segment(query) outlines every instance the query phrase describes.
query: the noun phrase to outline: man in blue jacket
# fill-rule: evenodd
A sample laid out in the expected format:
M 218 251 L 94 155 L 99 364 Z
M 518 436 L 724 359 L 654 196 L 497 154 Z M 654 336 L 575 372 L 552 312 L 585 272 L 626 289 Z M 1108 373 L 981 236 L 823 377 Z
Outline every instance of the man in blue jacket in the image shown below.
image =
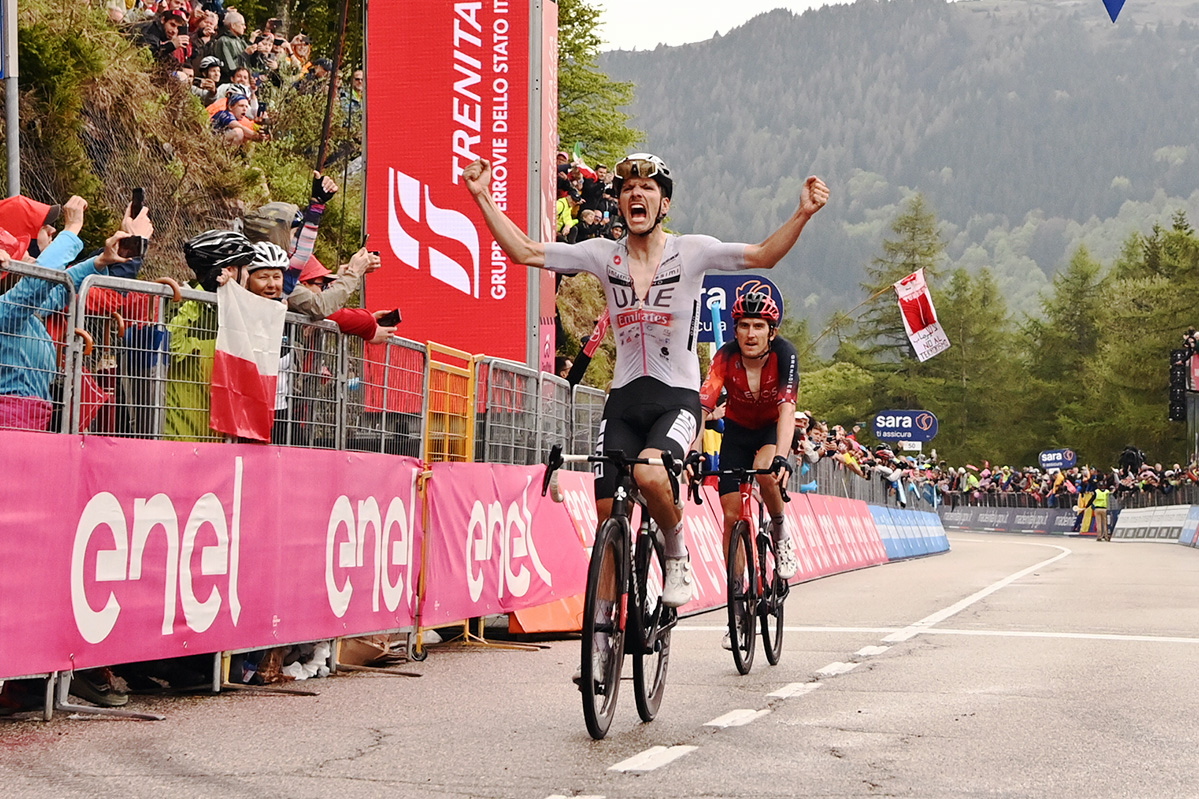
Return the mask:
M 52 411 L 51 384 L 58 371 L 56 343 L 46 328 L 44 318 L 52 313 L 63 311 L 68 300 L 68 293 L 64 284 L 26 276 L 0 297 L 0 428 L 44 431 L 48 429 Z M 131 234 L 119 230 L 106 240 L 104 249 L 100 254 L 67 268 L 84 247 L 79 236 L 88 202 L 75 195 L 63 207 L 63 229 L 37 258 L 36 265 L 64 271 L 76 291 L 87 276 L 107 270 L 109 266 L 129 260 L 116 255 L 118 241 Z M 0 249 L 0 272 L 7 269 L 11 256 Z

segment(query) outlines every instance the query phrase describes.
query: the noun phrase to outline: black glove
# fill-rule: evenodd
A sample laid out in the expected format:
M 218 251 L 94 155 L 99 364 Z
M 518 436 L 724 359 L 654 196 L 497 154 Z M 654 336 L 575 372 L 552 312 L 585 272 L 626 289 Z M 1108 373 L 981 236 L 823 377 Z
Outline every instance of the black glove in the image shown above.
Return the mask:
M 694 475 L 698 475 L 702 469 L 704 456 L 699 452 L 693 450 L 689 452 L 684 461 L 684 467 L 691 470 Z
M 319 204 L 327 204 L 333 197 L 336 193 L 336 188 L 331 191 L 326 191 L 323 184 L 323 176 L 317 175 L 313 178 L 311 198 Z
M 786 475 L 784 478 L 784 482 L 789 479 L 792 473 L 792 468 L 787 458 L 781 455 L 776 455 L 771 466 L 771 472 L 780 473 L 784 470 L 786 471 Z

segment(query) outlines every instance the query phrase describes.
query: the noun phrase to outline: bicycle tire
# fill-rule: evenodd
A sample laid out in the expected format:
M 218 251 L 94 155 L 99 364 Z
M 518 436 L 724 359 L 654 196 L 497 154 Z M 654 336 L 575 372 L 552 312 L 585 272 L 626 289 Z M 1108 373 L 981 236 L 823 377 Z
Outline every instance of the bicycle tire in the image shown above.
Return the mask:
M 781 657 L 784 626 L 784 610 L 787 585 L 775 572 L 772 539 L 768 531 L 760 530 L 758 540 L 759 562 L 765 588 L 765 595 L 759 603 L 758 614 L 760 621 L 763 647 L 768 663 L 773 666 L 778 664 Z
M 633 659 L 633 678 L 637 711 L 643 722 L 650 722 L 655 718 L 660 707 L 665 688 L 669 657 L 671 629 L 669 625 L 674 610 L 662 604 L 661 597 L 664 574 L 664 546 L 659 535 L 643 535 L 638 538 L 633 579 L 630 585 L 629 620 L 630 648 L 635 647 Z
M 614 715 L 619 691 L 624 649 L 624 631 L 621 626 L 621 607 L 627 560 L 627 529 L 621 520 L 608 519 L 598 528 L 589 565 L 584 607 L 580 668 L 581 678 L 580 689 L 586 726 L 591 737 L 598 740 L 606 736 Z M 602 673 L 596 675 L 594 666 L 599 663 Z
M 755 651 L 757 626 L 756 621 L 757 598 L 755 575 L 755 565 L 750 555 L 751 549 L 748 526 L 744 520 L 738 520 L 734 526 L 730 538 L 726 564 L 728 580 L 728 625 L 734 663 L 741 676 L 747 674 L 751 669 Z M 744 567 L 739 572 L 736 566 L 739 554 Z

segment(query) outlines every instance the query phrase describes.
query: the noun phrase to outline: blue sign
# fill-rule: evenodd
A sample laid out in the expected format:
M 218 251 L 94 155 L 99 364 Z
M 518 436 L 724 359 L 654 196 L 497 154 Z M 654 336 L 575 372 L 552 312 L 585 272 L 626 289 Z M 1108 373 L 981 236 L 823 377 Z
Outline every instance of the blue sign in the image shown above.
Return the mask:
M 877 413 L 872 422 L 873 434 L 882 441 L 931 441 L 938 433 L 938 421 L 933 413 L 922 410 L 887 410 Z
M 1126 0 L 1102 0 L 1112 22 L 1115 23 L 1120 12 Z
M 781 292 L 770 280 L 755 275 L 719 273 L 710 273 L 705 276 L 701 297 L 701 319 L 697 342 L 727 342 L 733 338 L 733 326 L 731 310 L 736 298 L 749 291 L 760 291 L 771 295 L 782 312 L 784 304 Z
M 1039 456 L 1039 460 L 1040 464 L 1043 469 L 1068 469 L 1074 467 L 1077 462 L 1077 457 L 1075 452 L 1070 449 L 1043 450 Z

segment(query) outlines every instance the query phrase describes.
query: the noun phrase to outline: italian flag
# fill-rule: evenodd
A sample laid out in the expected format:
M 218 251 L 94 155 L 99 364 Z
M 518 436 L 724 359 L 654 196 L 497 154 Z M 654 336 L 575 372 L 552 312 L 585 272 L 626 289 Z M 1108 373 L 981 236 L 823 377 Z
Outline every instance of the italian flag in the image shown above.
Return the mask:
M 232 280 L 218 288 L 218 328 L 211 386 L 211 427 L 220 433 L 269 443 L 272 429 L 286 307 L 284 303 L 254 295 Z

